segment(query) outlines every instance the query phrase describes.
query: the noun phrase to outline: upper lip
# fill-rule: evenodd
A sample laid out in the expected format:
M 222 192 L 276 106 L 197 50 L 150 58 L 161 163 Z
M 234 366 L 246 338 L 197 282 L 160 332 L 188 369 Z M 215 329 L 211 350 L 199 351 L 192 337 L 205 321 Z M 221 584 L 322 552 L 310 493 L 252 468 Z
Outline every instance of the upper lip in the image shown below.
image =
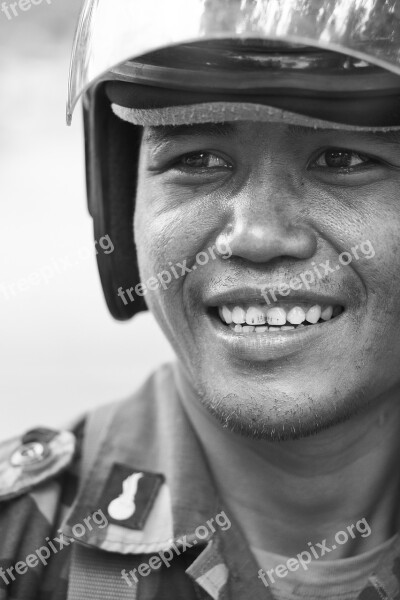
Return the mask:
M 281 296 L 275 287 L 266 288 L 265 286 L 255 287 L 242 287 L 226 289 L 224 291 L 212 292 L 207 295 L 204 300 L 205 305 L 209 307 L 219 307 L 224 305 L 241 304 L 252 304 L 254 305 L 267 304 L 266 298 L 262 295 L 262 291 L 266 292 L 270 301 L 271 307 L 275 304 L 292 304 L 300 303 L 339 306 L 346 307 L 346 300 L 338 295 L 326 294 L 309 290 L 293 290 L 286 296 Z M 274 290 L 277 299 L 276 303 L 269 292 L 269 290 Z

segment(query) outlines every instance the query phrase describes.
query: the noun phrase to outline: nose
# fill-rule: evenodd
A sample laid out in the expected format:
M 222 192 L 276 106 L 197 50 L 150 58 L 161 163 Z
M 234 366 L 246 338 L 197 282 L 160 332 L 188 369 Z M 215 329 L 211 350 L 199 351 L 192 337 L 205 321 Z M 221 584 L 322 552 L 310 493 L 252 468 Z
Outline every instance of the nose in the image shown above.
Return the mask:
M 245 260 L 256 263 L 266 263 L 274 259 L 286 257 L 298 259 L 309 259 L 315 254 L 317 247 L 317 240 L 316 235 L 312 228 L 301 219 L 300 210 L 296 210 L 294 202 L 285 202 L 281 197 L 280 205 L 264 200 L 260 201 L 238 202 L 233 211 L 233 216 L 219 235 L 216 241 L 220 244 L 228 244 L 232 253 L 232 257 L 239 257 Z

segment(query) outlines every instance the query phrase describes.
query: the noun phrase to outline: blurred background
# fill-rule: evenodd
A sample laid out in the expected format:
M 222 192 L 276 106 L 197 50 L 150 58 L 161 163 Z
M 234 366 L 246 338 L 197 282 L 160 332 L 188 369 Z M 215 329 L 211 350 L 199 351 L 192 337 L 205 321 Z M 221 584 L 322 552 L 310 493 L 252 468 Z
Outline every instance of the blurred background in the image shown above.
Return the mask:
M 24 12 L 16 5 L 17 16 L 10 10 L 0 13 L 0 308 L 0 397 L 2 409 L 0 421 L 0 440 L 5 439 L 37 425 L 64 426 L 91 407 L 128 396 L 155 367 L 173 356 L 172 351 L 151 316 L 144 313 L 126 324 L 117 323 L 108 315 L 97 272 L 91 222 L 86 209 L 82 128 L 79 106 L 71 129 L 65 126 L 65 108 L 70 52 L 81 0 L 37 0 Z

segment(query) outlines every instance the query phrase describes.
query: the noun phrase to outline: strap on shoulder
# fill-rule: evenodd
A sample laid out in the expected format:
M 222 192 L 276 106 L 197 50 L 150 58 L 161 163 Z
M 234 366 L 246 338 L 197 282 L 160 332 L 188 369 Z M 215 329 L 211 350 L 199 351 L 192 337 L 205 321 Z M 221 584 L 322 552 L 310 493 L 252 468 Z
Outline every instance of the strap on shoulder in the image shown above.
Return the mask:
M 117 411 L 120 406 L 120 402 L 114 402 L 95 409 L 89 414 L 86 421 L 84 438 L 82 450 L 81 475 L 81 482 L 85 482 L 90 472 L 99 451 L 106 437 L 112 421 Z
M 132 560 L 124 556 L 110 555 L 99 550 L 76 544 L 72 550 L 69 577 L 68 600 L 110 600 L 116 598 L 120 600 L 136 600 L 137 586 L 129 580 L 130 587 L 121 576 L 121 570 L 123 566 L 132 568 Z M 85 483 L 90 473 L 100 449 L 107 436 L 110 426 L 117 411 L 120 406 L 120 402 L 114 402 L 101 407 L 93 411 L 88 415 L 85 426 L 85 432 L 82 450 L 81 475 L 81 487 Z

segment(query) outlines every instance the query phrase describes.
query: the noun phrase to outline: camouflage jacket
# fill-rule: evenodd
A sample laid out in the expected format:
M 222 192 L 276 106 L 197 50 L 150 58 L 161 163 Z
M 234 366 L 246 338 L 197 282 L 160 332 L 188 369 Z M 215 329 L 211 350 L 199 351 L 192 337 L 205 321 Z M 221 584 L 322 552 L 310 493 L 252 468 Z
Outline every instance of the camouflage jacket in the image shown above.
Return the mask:
M 37 429 L 0 446 L 0 600 L 106 600 L 131 598 L 141 600 L 225 600 L 272 600 L 272 594 L 258 578 L 258 567 L 240 528 L 219 499 L 200 446 L 179 401 L 171 370 L 169 366 L 160 368 L 130 400 L 100 408 L 76 425 L 72 432 Z M 384 565 L 372 576 L 359 600 L 394 599 L 398 581 L 393 565 Z

